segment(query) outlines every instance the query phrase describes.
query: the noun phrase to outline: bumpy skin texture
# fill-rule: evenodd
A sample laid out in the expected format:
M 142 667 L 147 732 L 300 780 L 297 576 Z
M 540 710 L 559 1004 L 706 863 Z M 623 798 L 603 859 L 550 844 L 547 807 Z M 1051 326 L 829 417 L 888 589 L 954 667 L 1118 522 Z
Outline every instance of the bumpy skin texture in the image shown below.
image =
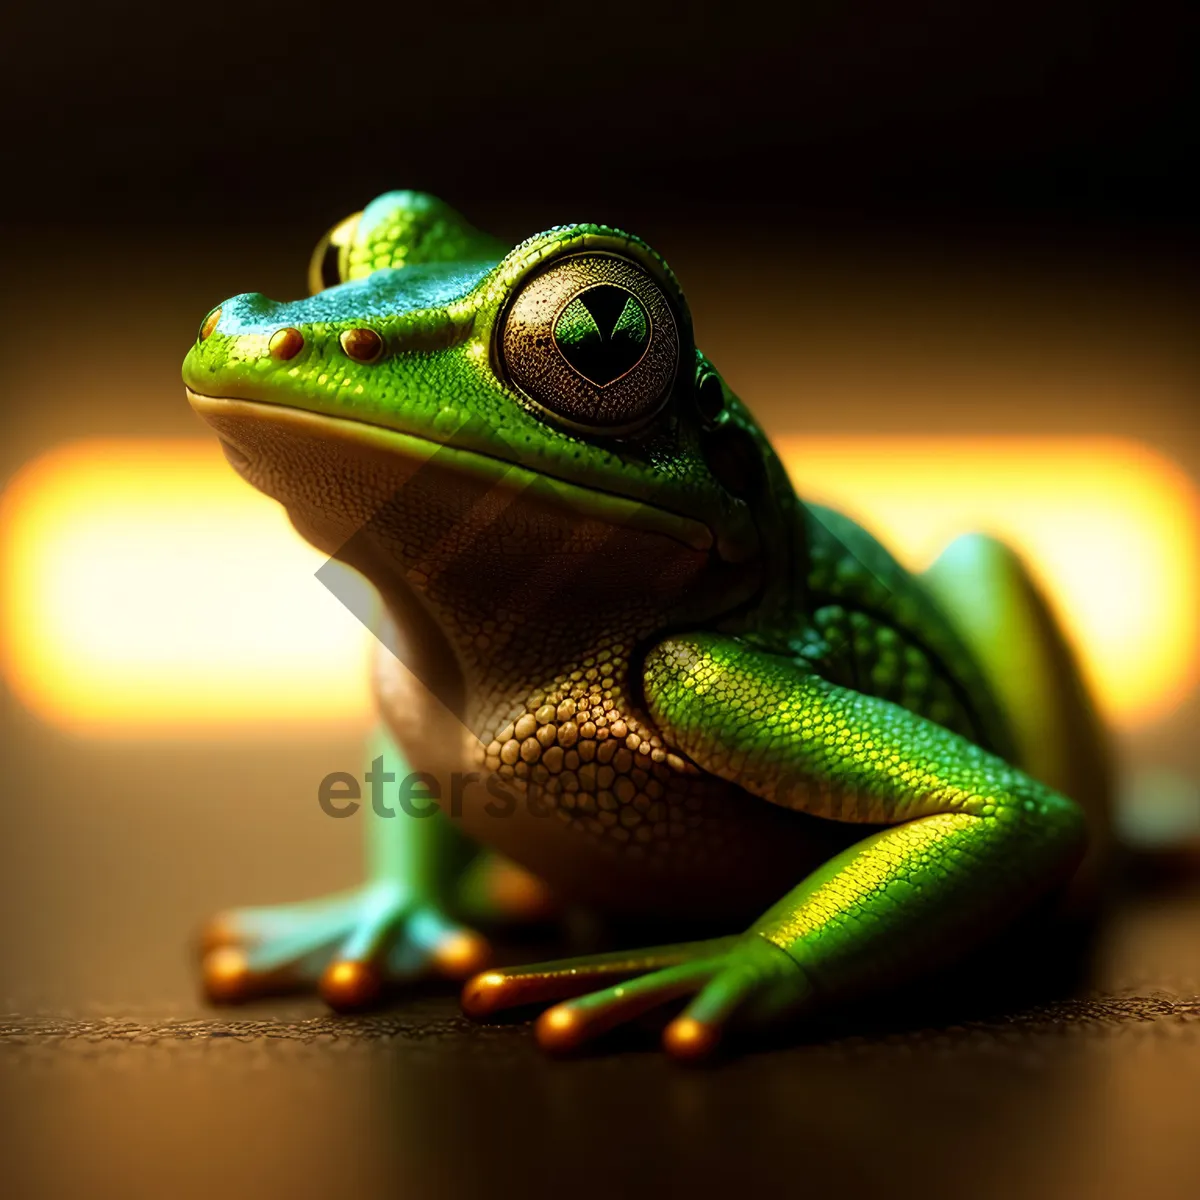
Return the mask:
M 754 926 L 755 931 L 788 952 L 825 991 L 845 991 L 873 978 L 884 979 L 898 966 L 907 970 L 915 959 L 968 940 L 1008 909 L 1007 890 L 1025 895 L 1054 873 L 1083 838 L 1081 809 L 966 739 L 905 709 L 830 683 L 802 662 L 757 652 L 733 640 L 701 635 L 659 644 L 646 661 L 647 708 L 665 735 L 705 769 L 775 803 L 838 821 L 893 826 L 850 848 L 811 876 Z
M 679 1058 L 708 1054 L 728 1027 L 770 1023 L 913 976 L 982 941 L 1073 875 L 1105 801 L 1102 737 L 1063 639 L 1020 561 L 989 539 L 968 539 L 924 580 L 913 576 L 847 517 L 801 503 L 757 423 L 692 342 L 690 314 L 664 261 L 637 239 L 600 225 L 561 226 L 505 252 L 435 199 L 391 192 L 331 231 L 312 260 L 312 298 L 289 304 L 236 296 L 209 315 L 183 369 L 190 395 L 245 478 L 281 501 L 304 536 L 362 572 L 377 588 L 391 620 L 382 638 L 408 670 L 384 654 L 375 686 L 389 736 L 370 751 L 378 773 L 476 771 L 481 784 L 450 817 L 370 819 L 371 875 L 364 889 L 326 902 L 228 914 L 209 932 L 205 979 L 218 1000 L 316 983 L 335 1008 L 372 1004 L 391 985 L 422 972 L 465 975 L 485 961 L 488 945 L 469 922 L 544 914 L 557 895 L 649 917 L 687 916 L 733 936 L 475 975 L 463 993 L 467 1010 L 482 1017 L 507 1006 L 560 999 L 538 1022 L 546 1047 L 565 1050 L 660 1003 L 693 997 L 664 1038 Z M 1021 687 L 1005 677 L 1006 644 L 1023 646 Z M 1038 714 L 1012 708 L 1034 682 Z

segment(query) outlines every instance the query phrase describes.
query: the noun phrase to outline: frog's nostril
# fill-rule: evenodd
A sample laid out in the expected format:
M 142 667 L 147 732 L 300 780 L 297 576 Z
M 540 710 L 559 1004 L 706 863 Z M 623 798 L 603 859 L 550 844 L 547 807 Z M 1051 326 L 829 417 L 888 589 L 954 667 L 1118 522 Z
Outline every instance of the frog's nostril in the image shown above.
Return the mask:
M 299 330 L 291 327 L 285 327 L 273 334 L 268 344 L 268 350 L 272 357 L 278 360 L 287 361 L 294 357 L 303 348 L 304 339 Z
M 222 313 L 222 308 L 218 306 L 209 313 L 204 320 L 200 328 L 198 335 L 198 341 L 204 341 L 212 334 L 220 320 Z

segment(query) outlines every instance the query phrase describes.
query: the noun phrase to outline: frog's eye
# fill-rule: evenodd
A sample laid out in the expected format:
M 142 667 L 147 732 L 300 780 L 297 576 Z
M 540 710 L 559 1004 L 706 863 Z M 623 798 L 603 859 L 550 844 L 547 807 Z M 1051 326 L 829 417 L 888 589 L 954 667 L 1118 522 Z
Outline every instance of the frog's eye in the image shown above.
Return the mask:
M 630 431 L 658 412 L 668 397 L 679 362 L 679 334 L 670 305 L 656 282 L 638 265 L 609 254 L 582 254 L 558 261 L 526 283 L 512 301 L 503 320 L 501 339 L 503 362 L 512 382 L 538 405 L 575 426 L 615 433 Z
M 345 281 L 348 251 L 357 228 L 361 213 L 355 213 L 330 229 L 319 242 L 310 259 L 308 278 L 309 292 L 314 295 L 327 288 L 335 286 Z

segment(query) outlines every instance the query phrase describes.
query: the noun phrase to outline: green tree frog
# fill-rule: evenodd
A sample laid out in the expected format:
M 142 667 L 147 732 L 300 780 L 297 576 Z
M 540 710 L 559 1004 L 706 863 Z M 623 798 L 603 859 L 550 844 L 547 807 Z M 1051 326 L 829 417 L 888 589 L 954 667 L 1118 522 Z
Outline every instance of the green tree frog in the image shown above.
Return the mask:
M 1104 736 L 1065 638 L 1020 557 L 994 538 L 966 534 L 921 575 L 910 572 L 847 516 L 800 500 L 765 434 L 711 362 L 695 348 L 689 307 L 667 263 L 640 239 L 599 224 L 561 225 L 508 249 L 427 194 L 389 192 L 332 229 L 313 255 L 308 298 L 288 303 L 239 294 L 209 312 L 182 368 L 188 396 L 245 479 L 281 503 L 305 539 L 368 579 L 387 614 L 374 682 L 381 724 L 367 755 L 384 798 L 415 773 L 441 784 L 441 810 L 369 816 L 367 882 L 340 896 L 220 914 L 204 937 L 206 989 L 219 1002 L 311 985 L 337 1011 L 368 1007 L 418 975 L 462 980 L 465 1011 L 479 1019 L 514 1006 L 544 1005 L 535 1033 L 547 1050 L 567 1050 L 652 1009 L 671 1007 L 663 1045 L 679 1059 L 707 1056 L 730 1030 L 776 1028 L 944 967 L 1029 912 L 1067 903 L 1094 878 L 1109 792 Z M 677 918 L 700 939 L 514 968 L 490 967 L 487 921 L 541 915 L 565 899 L 654 924 Z

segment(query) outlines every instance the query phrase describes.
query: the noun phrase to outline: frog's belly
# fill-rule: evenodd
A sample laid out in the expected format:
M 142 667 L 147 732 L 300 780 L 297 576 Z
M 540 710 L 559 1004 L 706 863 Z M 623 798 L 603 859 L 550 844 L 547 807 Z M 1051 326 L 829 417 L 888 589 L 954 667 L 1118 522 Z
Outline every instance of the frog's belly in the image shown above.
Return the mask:
M 773 805 L 682 760 L 634 711 L 626 696 L 598 671 L 585 667 L 578 675 L 526 693 L 517 703 L 500 695 L 470 722 L 476 737 L 409 671 L 401 670 L 392 654 L 381 652 L 376 661 L 375 692 L 380 711 L 413 769 L 437 778 L 451 814 L 470 837 L 525 866 L 565 896 L 609 911 L 666 918 L 729 919 L 757 916 L 818 865 L 871 830 L 808 816 Z
M 462 823 L 466 833 L 531 870 L 564 896 L 611 912 L 668 918 L 747 919 L 760 914 L 813 869 L 871 830 L 787 811 L 709 776 L 688 777 L 679 788 L 666 792 L 651 813 L 636 806 L 636 795 L 601 808 L 603 794 L 544 793 L 501 786 L 494 775 L 464 795 Z

